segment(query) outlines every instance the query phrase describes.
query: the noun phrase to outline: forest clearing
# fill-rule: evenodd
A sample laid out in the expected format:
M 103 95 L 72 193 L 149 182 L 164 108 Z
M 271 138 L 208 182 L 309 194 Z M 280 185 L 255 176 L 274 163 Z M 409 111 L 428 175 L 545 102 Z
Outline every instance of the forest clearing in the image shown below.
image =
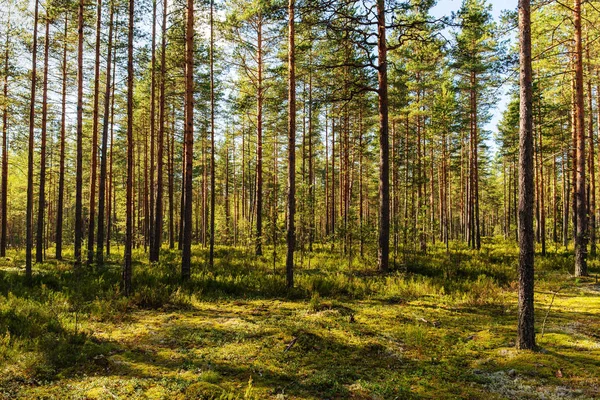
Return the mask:
M 479 253 L 458 245 L 449 255 L 439 248 L 426 256 L 411 257 L 406 270 L 379 276 L 357 259 L 350 265 L 341 256 L 319 249 L 307 256 L 318 269 L 298 266 L 295 291 L 287 292 L 282 274 L 273 275 L 270 256 L 247 264 L 243 249 L 217 248 L 214 271 L 200 266 L 183 287 L 173 266 L 178 263 L 176 252 L 167 252 L 161 265 L 149 266 L 140 251 L 134 254 L 136 273 L 135 294 L 125 299 L 119 292 L 120 260 L 111 260 L 105 270 L 75 277 L 67 264 L 50 261 L 38 267 L 34 276 L 35 290 L 26 288 L 21 270 L 8 261 L 2 264 L 2 290 L 13 292 L 2 300 L 2 321 L 9 331 L 1 341 L 4 370 L 0 385 L 3 395 L 12 398 L 139 398 L 312 399 L 475 398 L 588 399 L 600 397 L 600 344 L 600 287 L 595 278 L 567 278 L 574 259 L 567 252 L 550 250 L 548 257 L 537 264 L 536 321 L 540 327 L 537 352 L 515 350 L 515 329 L 517 309 L 515 264 L 517 252 L 513 243 L 485 244 Z M 194 259 L 201 259 L 207 254 L 194 246 Z
M 169 0 L 0 0 L 0 171 L 0 398 L 32 399 L 600 399 L 600 298 L 598 240 L 600 157 L 600 10 L 593 1 L 521 0 Z

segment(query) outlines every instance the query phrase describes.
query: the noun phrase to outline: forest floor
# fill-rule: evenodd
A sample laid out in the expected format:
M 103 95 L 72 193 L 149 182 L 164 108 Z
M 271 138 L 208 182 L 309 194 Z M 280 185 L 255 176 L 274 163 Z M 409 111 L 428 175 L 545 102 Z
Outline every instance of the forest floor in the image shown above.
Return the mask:
M 23 253 L 14 253 L 0 263 L 0 396 L 6 398 L 167 399 L 398 399 L 421 398 L 450 399 L 529 399 L 600 398 L 600 287 L 595 277 L 600 272 L 598 260 L 591 260 L 591 278 L 572 278 L 573 254 L 552 248 L 547 256 L 536 258 L 536 315 L 538 352 L 514 350 L 517 308 L 516 275 L 517 249 L 513 242 L 486 242 L 479 254 L 453 243 L 449 254 L 442 248 L 431 249 L 427 255 L 398 255 L 399 269 L 383 276 L 374 272 L 374 260 L 349 259 L 324 248 L 305 255 L 296 272 L 296 288 L 290 293 L 285 292 L 281 258 L 273 274 L 272 249 L 267 249 L 264 258 L 255 258 L 243 249 L 218 247 L 215 268 L 210 272 L 203 266 L 205 251 L 195 246 L 193 278 L 181 287 L 179 280 L 179 255 L 165 250 L 162 263 L 149 266 L 141 249 L 134 256 L 134 295 L 124 299 L 119 290 L 120 259 L 102 269 L 92 268 L 75 275 L 70 263 L 51 260 L 35 267 L 32 288 L 24 285 Z

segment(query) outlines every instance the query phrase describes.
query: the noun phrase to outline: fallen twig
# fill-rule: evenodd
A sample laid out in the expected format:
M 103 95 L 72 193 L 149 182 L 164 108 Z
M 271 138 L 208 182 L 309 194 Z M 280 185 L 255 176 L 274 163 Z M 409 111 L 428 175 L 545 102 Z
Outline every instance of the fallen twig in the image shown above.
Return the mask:
M 293 346 L 296 342 L 298 338 L 296 337 L 295 336 L 292 340 L 287 346 L 284 351 L 285 352 L 289 351 Z
M 543 321 L 541 333 L 541 334 L 542 339 L 544 335 L 546 322 L 550 311 L 553 304 L 554 300 L 556 296 L 561 290 L 565 288 L 565 286 L 562 286 L 557 290 L 553 292 L 553 295 L 549 306 L 546 313 Z

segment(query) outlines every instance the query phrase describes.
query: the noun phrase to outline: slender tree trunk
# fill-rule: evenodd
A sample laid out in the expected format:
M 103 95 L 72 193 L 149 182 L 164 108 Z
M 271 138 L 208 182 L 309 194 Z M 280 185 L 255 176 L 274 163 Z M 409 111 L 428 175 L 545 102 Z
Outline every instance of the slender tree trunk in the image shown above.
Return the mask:
M 210 52 L 209 56 L 210 72 L 210 97 L 211 149 L 211 161 L 210 159 L 211 171 L 210 182 L 211 188 L 210 211 L 210 238 L 209 261 L 209 267 L 212 268 L 214 264 L 214 253 L 215 231 L 215 196 L 216 192 L 215 185 L 215 111 L 214 84 L 214 23 L 213 19 L 214 1 L 210 0 Z
M 112 86 L 111 107 L 110 113 L 111 117 L 110 124 L 110 155 L 109 175 L 108 198 L 107 220 L 106 249 L 106 257 L 110 256 L 111 252 L 111 236 L 113 220 L 116 220 L 115 204 L 116 192 L 114 185 L 113 166 L 113 155 L 114 133 L 114 113 L 115 85 Z M 116 68 L 116 56 L 113 60 L 113 72 Z
M 185 168 L 184 178 L 185 202 L 183 225 L 182 262 L 182 267 L 181 272 L 183 281 L 189 279 L 191 272 L 191 251 L 192 229 L 192 194 L 193 182 L 192 178 L 193 168 L 193 142 L 194 84 L 194 62 L 193 58 L 194 50 L 194 0 L 187 0 L 186 44 L 185 95 L 185 109 L 186 113 L 184 138 Z
M 169 195 L 169 248 L 173 250 L 175 246 L 174 215 L 174 156 L 175 134 L 175 110 L 173 106 L 172 120 L 171 131 L 170 146 L 168 146 L 169 158 L 169 164 L 168 180 L 169 188 L 168 187 Z
M 75 264 L 77 268 L 81 266 L 82 257 L 81 252 L 83 237 L 82 193 L 83 177 L 83 156 L 82 152 L 83 142 L 83 59 L 83 41 L 84 31 L 83 33 L 84 21 L 83 17 L 84 9 L 84 1 L 80 0 L 79 4 L 78 21 L 78 64 L 77 77 L 78 83 L 77 106 L 77 133 L 76 156 L 76 187 L 75 210 L 75 246 L 74 250 Z
M 67 52 L 68 18 L 69 12 L 65 13 L 63 44 L 62 71 L 61 123 L 60 132 L 60 147 L 59 170 L 59 177 L 58 198 L 56 220 L 56 259 L 62 260 L 63 214 L 64 205 L 65 167 L 65 151 L 66 129 L 66 103 L 67 81 Z
M 35 98 L 37 82 L 37 36 L 38 18 L 39 0 L 35 0 L 34 23 L 32 54 L 31 93 L 30 98 L 29 126 L 28 149 L 28 173 L 27 196 L 26 219 L 26 280 L 31 283 L 32 271 L 32 262 L 33 230 L 32 222 L 33 214 L 33 186 L 34 142 L 35 118 Z
M 263 58 L 262 15 L 259 15 L 257 25 L 258 32 L 257 43 L 257 61 L 258 65 L 257 80 L 257 145 L 256 168 L 256 235 L 255 252 L 257 256 L 262 255 L 262 211 L 263 195 L 262 191 L 263 185 L 263 180 L 262 139 L 263 134 L 262 129 L 263 93 Z
M 108 44 L 107 55 L 106 83 L 105 90 L 103 123 L 102 136 L 100 170 L 98 209 L 98 227 L 97 240 L 96 261 L 98 265 L 102 265 L 104 261 L 104 228 L 105 210 L 107 178 L 107 161 L 108 139 L 109 122 L 111 98 L 111 80 L 112 52 L 114 8 L 113 2 L 111 2 L 109 22 Z
M 89 204 L 88 239 L 88 252 L 87 263 L 90 264 L 94 262 L 94 238 L 96 194 L 97 163 L 98 135 L 99 94 L 100 67 L 100 38 L 101 32 L 102 0 L 97 0 L 96 42 L 95 53 L 95 63 L 94 68 L 95 72 L 94 83 L 93 114 L 93 119 L 91 157 Z
M 148 211 L 148 215 L 149 219 L 147 225 L 149 240 L 149 245 L 150 249 L 149 256 L 149 261 L 158 261 L 156 245 L 155 215 L 156 206 L 155 199 L 155 173 L 155 149 L 156 127 L 156 60 L 156 21 L 157 7 L 156 0 L 152 0 L 152 29 L 151 52 L 151 67 L 150 122 L 150 162 L 149 179 L 150 187 Z M 161 82 L 162 80 L 162 64 L 161 66 Z M 158 160 L 159 164 L 163 160 Z M 161 178 L 157 176 L 157 181 Z
M 127 167 L 126 202 L 126 229 L 123 276 L 124 286 L 124 293 L 127 297 L 131 294 L 132 268 L 133 223 L 134 214 L 133 205 L 134 200 L 133 196 L 134 176 L 134 158 L 133 117 L 133 86 L 134 80 L 133 59 L 134 13 L 134 0 L 129 0 L 128 52 L 127 71 Z
M 596 200 L 595 177 L 595 162 L 594 157 L 595 153 L 594 146 L 594 119 L 592 93 L 591 73 L 589 47 L 587 48 L 588 70 L 590 76 L 587 81 L 589 113 L 588 135 L 589 149 L 589 188 L 588 192 L 589 200 L 589 220 L 590 224 L 589 228 L 590 248 L 590 255 L 595 258 L 596 254 Z
M 379 144 L 380 148 L 379 171 L 379 237 L 378 260 L 378 267 L 380 271 L 384 272 L 388 270 L 389 258 L 389 149 L 388 124 L 387 50 L 386 35 L 385 7 L 384 0 L 377 0 L 378 36 L 378 75 L 379 115 Z
M 534 311 L 534 252 L 533 209 L 534 194 L 533 167 L 532 89 L 531 48 L 530 0 L 519 0 L 520 61 L 520 87 L 519 172 L 519 246 L 520 250 L 519 263 L 519 307 L 517 349 L 535 349 Z
M 167 6 L 167 0 L 163 0 L 162 32 L 161 35 L 160 84 L 159 101 L 159 125 L 157 149 L 157 166 L 156 189 L 156 195 L 155 202 L 152 206 L 154 207 L 154 223 L 152 227 L 154 232 L 151 238 L 154 242 L 151 248 L 151 261 L 159 262 L 160 250 L 162 245 L 163 227 L 163 202 L 164 180 L 163 172 L 164 158 L 164 144 L 166 112 L 165 101 L 166 60 L 165 62 L 166 44 Z M 173 179 L 170 175 L 168 179 Z
M 581 0 L 574 0 L 575 51 L 576 58 L 575 69 L 576 117 L 575 123 L 576 141 L 576 166 L 577 170 L 576 181 L 576 209 L 577 229 L 575 237 L 575 276 L 587 276 L 587 221 L 585 165 L 586 160 L 585 153 L 584 101 L 583 90 L 583 60 L 581 30 Z
M 294 22 L 295 0 L 289 0 L 288 9 L 288 67 L 288 168 L 287 219 L 287 233 L 286 240 L 287 244 L 286 265 L 286 283 L 288 288 L 292 288 L 294 283 L 293 279 L 295 238 L 295 213 L 296 209 L 295 188 L 295 152 L 296 140 L 295 136 L 296 132 L 296 116 L 295 49 L 295 29 Z
M 45 25 L 44 56 L 44 67 L 42 93 L 42 121 L 41 134 L 40 157 L 39 194 L 38 192 L 38 213 L 36 237 L 36 262 L 39 263 L 43 262 L 44 254 L 44 221 L 46 206 L 45 190 L 46 182 L 46 158 L 47 136 L 47 107 L 48 85 L 48 67 L 49 45 L 50 22 L 48 12 L 46 10 Z
M 4 77 L 3 94 L 5 101 L 3 112 L 2 149 L 2 163 L 1 204 L 1 219 L 2 221 L 0 237 L 0 257 L 6 257 L 7 237 L 7 201 L 8 179 L 8 142 L 7 138 L 8 132 L 8 110 L 9 106 L 8 101 L 8 82 L 9 66 L 10 44 L 10 18 L 6 32 Z

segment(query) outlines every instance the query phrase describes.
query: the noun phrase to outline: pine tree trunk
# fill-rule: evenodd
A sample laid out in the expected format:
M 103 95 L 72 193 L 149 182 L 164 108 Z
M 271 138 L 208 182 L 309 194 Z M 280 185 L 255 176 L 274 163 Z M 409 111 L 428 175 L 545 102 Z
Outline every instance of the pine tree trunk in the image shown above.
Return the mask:
M 187 0 L 186 44 L 185 95 L 185 111 L 186 109 L 184 138 L 185 170 L 184 176 L 185 202 L 183 224 L 182 259 L 182 267 L 181 272 L 183 281 L 189 279 L 191 274 L 191 252 L 192 230 L 192 194 L 193 182 L 192 178 L 193 168 L 193 144 L 194 86 L 194 62 L 193 58 L 194 50 L 194 0 Z
M 378 258 L 378 267 L 380 271 L 384 272 L 388 271 L 389 259 L 389 150 L 388 123 L 388 93 L 387 70 L 387 54 L 386 31 L 385 8 L 384 0 L 377 0 L 378 38 L 378 94 L 379 102 L 378 106 L 379 112 L 379 146 L 380 150 L 379 167 L 379 235 Z
M 149 249 L 150 247 L 149 258 L 150 261 L 157 261 L 156 241 L 155 237 L 156 233 L 154 226 L 155 222 L 155 190 L 157 189 L 155 186 L 155 155 L 156 121 L 156 72 L 156 19 L 157 7 L 156 0 L 152 0 L 152 28 L 151 51 L 151 66 L 150 121 L 150 159 L 149 182 L 149 194 L 148 215 L 147 230 L 149 238 Z M 159 164 L 163 160 L 158 160 Z M 161 178 L 157 177 L 157 180 Z
M 125 296 L 131 295 L 132 267 L 133 224 L 134 215 L 133 204 L 134 200 L 133 196 L 134 176 L 134 164 L 133 113 L 133 82 L 134 78 L 133 61 L 134 10 L 134 0 L 129 0 L 128 50 L 127 73 L 127 172 L 126 195 L 126 230 L 123 273 L 124 291 Z
M 174 200 L 174 166 L 175 124 L 175 114 L 173 106 L 172 121 L 171 135 L 170 142 L 170 146 L 168 146 L 169 168 L 168 174 L 169 194 L 169 248 L 173 250 L 175 246 L 174 215 L 174 207 L 175 209 Z
M 583 84 L 583 61 L 581 27 L 581 0 L 574 0 L 575 51 L 576 60 L 575 67 L 576 120 L 575 121 L 576 143 L 576 166 L 577 170 L 575 186 L 576 186 L 576 210 L 577 228 L 575 238 L 575 276 L 587 276 L 587 221 L 585 163 L 586 162 L 585 151 L 584 103 Z
M 109 22 L 107 57 L 106 82 L 104 101 L 104 111 L 103 120 L 102 139 L 100 159 L 99 197 L 98 200 L 98 227 L 97 238 L 96 261 L 98 265 L 102 265 L 104 261 L 104 242 L 105 238 L 104 232 L 105 226 L 104 222 L 105 218 L 106 189 L 107 183 L 107 159 L 109 122 L 111 98 L 111 81 L 112 53 L 114 6 L 112 2 L 111 3 Z
M 65 170 L 65 151 L 66 129 L 66 105 L 67 83 L 67 55 L 68 13 L 65 13 L 63 45 L 62 70 L 61 118 L 60 137 L 59 176 L 58 199 L 56 221 L 56 260 L 62 260 L 63 230 L 64 191 L 65 184 L 64 180 Z
M 44 50 L 44 67 L 42 93 L 42 120 L 41 133 L 40 156 L 39 184 L 38 203 L 38 213 L 36 237 L 36 262 L 39 263 L 43 262 L 44 254 L 44 221 L 46 206 L 45 190 L 46 182 L 46 158 L 47 136 L 47 108 L 48 86 L 48 69 L 49 47 L 49 40 L 50 24 L 48 11 L 46 11 Z
M 294 22 L 295 0 L 289 0 L 288 9 L 288 42 L 288 105 L 288 182 L 287 205 L 287 230 L 286 241 L 287 245 L 286 262 L 286 283 L 288 288 L 292 288 L 294 283 L 293 271 L 294 267 L 295 233 L 295 214 L 296 208 L 295 189 L 295 171 L 296 121 L 295 52 L 295 29 Z
M 8 142 L 7 138 L 8 122 L 8 84 L 9 62 L 10 36 L 10 22 L 7 27 L 6 35 L 5 52 L 4 82 L 3 87 L 3 95 L 5 102 L 3 112 L 2 145 L 2 172 L 1 195 L 1 201 L 0 205 L 1 209 L 1 219 L 0 248 L 0 257 L 6 257 L 7 237 L 7 201 L 8 179 Z
M 256 231 L 255 254 L 258 256 L 262 255 L 262 228 L 263 178 L 262 141 L 263 131 L 262 133 L 263 91 L 263 58 L 262 15 L 259 15 L 257 25 L 258 32 L 257 41 L 257 81 L 257 132 L 256 179 Z
M 94 238 L 95 222 L 96 188 L 97 168 L 98 128 L 99 101 L 100 59 L 100 45 L 102 0 L 97 0 L 96 42 L 95 49 L 95 61 L 94 68 L 95 72 L 94 79 L 93 118 L 92 122 L 93 126 L 92 133 L 91 164 L 90 176 L 89 209 L 88 234 L 88 254 L 87 263 L 91 265 L 94 261 Z
M 211 0 L 210 5 L 210 53 L 209 57 L 210 71 L 210 104 L 211 154 L 211 158 L 210 162 L 211 168 L 210 184 L 211 188 L 210 209 L 210 232 L 209 267 L 212 268 L 214 264 L 215 225 L 215 196 L 216 192 L 215 183 L 215 118 L 214 78 L 214 15 L 214 1 Z
M 533 171 L 533 162 L 532 93 L 531 44 L 530 9 L 529 0 L 519 0 L 520 62 L 520 93 L 519 168 L 519 244 L 520 251 L 519 260 L 519 305 L 517 348 L 522 349 L 535 349 L 534 311 L 534 252 L 533 211 L 534 192 Z
M 35 120 L 35 98 L 37 82 L 37 36 L 38 18 L 39 0 L 35 0 L 34 23 L 32 54 L 31 93 L 30 100 L 28 150 L 28 173 L 27 194 L 26 217 L 26 280 L 30 284 L 32 275 L 32 262 L 33 230 L 32 222 L 33 214 L 33 177 Z
M 152 244 L 151 247 L 151 261 L 158 262 L 160 257 L 160 250 L 162 246 L 163 226 L 163 203 L 164 181 L 163 171 L 164 159 L 164 143 L 166 118 L 165 95 L 166 65 L 165 57 L 166 49 L 167 2 L 167 0 L 163 0 L 163 13 L 162 20 L 160 74 L 159 111 L 159 125 L 157 149 L 157 165 L 156 188 L 156 197 L 151 203 L 154 210 L 153 214 L 154 220 L 153 224 L 150 228 L 154 231 L 151 237 Z M 173 179 L 170 175 L 168 179 Z

